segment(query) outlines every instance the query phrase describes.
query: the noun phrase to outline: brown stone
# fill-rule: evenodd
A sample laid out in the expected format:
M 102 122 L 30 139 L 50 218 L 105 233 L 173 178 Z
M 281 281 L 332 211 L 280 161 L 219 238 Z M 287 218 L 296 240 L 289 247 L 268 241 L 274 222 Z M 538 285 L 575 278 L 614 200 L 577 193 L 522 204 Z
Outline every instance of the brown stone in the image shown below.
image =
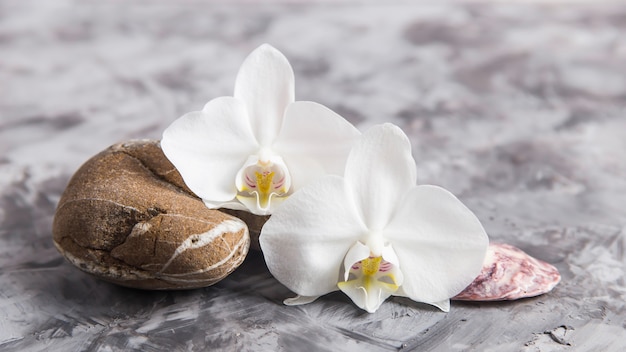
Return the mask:
M 186 187 L 179 173 L 163 154 L 158 141 L 147 141 L 143 140 L 114 145 L 90 159 L 73 176 L 59 202 L 53 224 L 53 239 L 58 250 L 73 264 L 82 270 L 103 279 L 120 285 L 144 289 L 188 289 L 212 285 L 228 275 L 243 262 L 249 248 L 250 238 L 246 224 L 241 220 L 217 210 L 211 210 Z
M 262 227 L 269 219 L 271 215 L 256 215 L 246 211 L 241 210 L 223 209 L 219 210 L 236 217 L 242 220 L 247 224 L 249 231 L 251 241 L 250 248 L 254 250 L 261 251 L 260 246 L 259 239 Z

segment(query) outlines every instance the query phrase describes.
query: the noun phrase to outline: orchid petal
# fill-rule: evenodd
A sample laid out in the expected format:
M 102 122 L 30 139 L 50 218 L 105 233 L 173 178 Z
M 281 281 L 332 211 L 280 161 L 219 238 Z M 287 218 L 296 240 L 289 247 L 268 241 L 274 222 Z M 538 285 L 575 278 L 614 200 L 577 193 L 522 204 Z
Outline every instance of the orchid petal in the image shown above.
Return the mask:
M 283 301 L 284 304 L 288 306 L 304 305 L 305 304 L 311 303 L 320 297 L 321 296 L 303 296 L 297 295 L 296 297 L 288 298 Z
M 346 254 L 350 248 L 366 230 L 357 215 L 357 211 L 352 203 L 346 201 L 346 192 L 343 179 L 337 176 L 329 175 L 314 182 L 290 196 L 274 213 L 263 227 L 260 237 L 260 244 L 267 266 L 276 279 L 299 296 L 319 296 L 336 290 L 341 268 Z
M 398 267 L 400 266 L 399 258 L 397 256 L 395 252 L 391 246 L 388 245 L 383 247 L 382 252 L 382 258 L 387 261 Z
M 351 268 L 353 264 L 358 262 L 369 257 L 370 255 L 370 248 L 358 241 L 349 249 L 349 250 L 345 257 L 344 262 L 344 281 L 348 280 L 350 272 L 350 268 Z
M 385 227 L 396 210 L 397 205 L 407 191 L 416 184 L 416 170 L 415 163 L 412 157 L 410 142 L 404 133 L 398 127 L 391 124 L 384 124 L 372 127 L 364 133 L 361 139 L 352 150 L 348 158 L 345 171 L 345 179 L 361 212 L 361 217 L 371 231 L 380 231 Z
M 242 100 L 246 105 L 251 126 L 257 140 L 261 146 L 269 146 L 279 133 L 282 123 L 285 110 L 287 106 L 294 101 L 294 76 L 293 69 L 284 55 L 268 44 L 263 44 L 252 52 L 245 60 L 241 66 L 236 79 L 234 93 L 234 97 Z
M 429 302 L 431 303 L 425 302 L 438 308 L 442 311 L 445 312 L 449 312 L 450 310 L 450 301 L 449 299 L 438 302 Z
M 427 304 L 435 307 L 439 309 L 444 312 L 449 312 L 450 310 L 450 299 L 446 299 L 438 302 L 424 302 L 422 301 L 421 303 Z M 410 298 L 410 296 L 405 293 L 403 287 L 400 287 L 398 291 L 394 294 L 396 296 Z
M 451 193 L 440 187 L 423 185 L 410 189 L 385 231 L 385 237 L 391 242 L 400 262 L 400 266 L 405 274 L 402 286 L 404 293 L 413 300 L 431 304 L 444 301 L 462 291 L 480 272 L 488 244 L 488 238 L 477 217 Z
M 178 170 L 189 188 L 209 204 L 219 204 L 233 200 L 237 192 L 234 182 L 236 174 L 249 154 L 253 153 L 258 148 L 248 122 L 247 114 L 243 103 L 233 97 L 220 97 L 208 102 L 201 112 L 191 112 L 176 120 L 164 131 L 161 146 L 165 154 Z
M 226 208 L 224 209 L 240 210 L 249 211 L 249 208 L 247 206 L 236 200 L 224 202 L 213 202 L 205 200 L 203 201 L 207 208 L 211 209 Z
M 293 175 L 295 189 L 299 189 L 300 187 L 327 173 L 339 175 L 343 174 L 347 157 L 352 147 L 360 133 L 355 127 L 342 117 L 323 105 L 317 103 L 305 101 L 298 101 L 289 105 L 285 113 L 285 117 L 281 131 L 272 148 L 276 152 L 283 157 Z

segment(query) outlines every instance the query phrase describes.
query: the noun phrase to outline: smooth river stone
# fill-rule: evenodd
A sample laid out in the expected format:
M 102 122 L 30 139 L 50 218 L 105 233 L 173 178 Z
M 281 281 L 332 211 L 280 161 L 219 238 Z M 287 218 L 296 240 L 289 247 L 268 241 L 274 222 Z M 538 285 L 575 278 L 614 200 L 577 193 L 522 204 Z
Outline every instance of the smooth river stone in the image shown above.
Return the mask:
M 88 160 L 72 177 L 59 202 L 53 224 L 53 239 L 57 248 L 68 261 L 82 270 L 99 278 L 124 286 L 145 289 L 188 289 L 209 286 L 223 279 L 242 263 L 248 251 L 250 240 L 247 226 L 242 220 L 217 210 L 211 210 L 186 187 L 179 173 L 163 154 L 158 141 L 143 140 L 117 144 Z
M 511 245 L 505 244 L 490 244 L 488 248 L 481 273 L 468 287 L 452 299 L 467 301 L 492 301 L 513 300 L 541 295 L 550 291 L 560 282 L 561 277 L 558 271 L 554 266 L 530 256 L 521 250 Z
M 257 251 L 261 251 L 259 240 L 261 230 L 263 226 L 269 219 L 271 215 L 256 215 L 246 211 L 241 210 L 237 210 L 227 209 L 222 208 L 218 210 L 236 217 L 240 219 L 246 223 L 248 227 L 250 238 L 250 248 Z

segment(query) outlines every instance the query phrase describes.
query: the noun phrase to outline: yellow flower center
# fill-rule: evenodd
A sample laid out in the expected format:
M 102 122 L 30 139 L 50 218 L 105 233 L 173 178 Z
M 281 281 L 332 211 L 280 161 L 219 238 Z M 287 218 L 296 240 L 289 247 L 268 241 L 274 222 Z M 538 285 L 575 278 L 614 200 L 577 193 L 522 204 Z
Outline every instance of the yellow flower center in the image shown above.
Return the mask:
M 378 256 L 379 257 L 370 257 L 362 260 L 354 264 L 350 269 L 351 279 L 338 283 L 339 288 L 343 290 L 346 287 L 352 285 L 367 292 L 371 292 L 374 290 L 383 288 L 389 292 L 395 292 L 399 287 L 398 282 L 395 275 L 396 271 L 391 263 L 384 261 L 382 257 Z
M 372 276 L 376 274 L 378 272 L 380 264 L 382 260 L 382 257 L 371 257 L 361 261 L 362 269 L 363 274 L 367 276 Z
M 256 180 L 256 184 L 260 193 L 260 194 L 268 196 L 272 187 L 272 180 L 275 174 L 276 173 L 272 171 L 270 172 L 264 171 L 266 172 L 261 172 L 255 171 Z

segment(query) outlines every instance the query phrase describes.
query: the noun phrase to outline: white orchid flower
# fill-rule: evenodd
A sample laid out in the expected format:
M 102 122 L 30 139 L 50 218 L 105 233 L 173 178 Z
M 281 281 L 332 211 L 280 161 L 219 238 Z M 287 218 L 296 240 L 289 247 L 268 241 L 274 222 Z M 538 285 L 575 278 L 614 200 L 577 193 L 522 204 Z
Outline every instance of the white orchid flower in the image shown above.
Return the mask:
M 434 305 L 445 311 L 449 311 L 449 299 L 464 289 L 480 273 L 489 239 L 477 217 L 451 193 L 440 187 L 428 185 L 416 186 L 416 170 L 408 137 L 397 127 L 389 123 L 370 128 L 351 151 L 346 164 L 344 177 L 328 175 L 301 189 L 282 204 L 262 229 L 260 243 L 268 268 L 278 281 L 297 294 L 295 298 L 286 300 L 285 304 L 301 304 L 311 302 L 320 296 L 339 289 L 349 296 L 357 306 L 369 312 L 375 312 L 384 300 L 392 295 L 407 297 L 415 301 Z
M 164 131 L 161 145 L 165 154 L 178 170 L 189 188 L 204 201 L 209 208 L 228 208 L 249 211 L 258 215 L 270 214 L 280 202 L 300 187 L 314 179 L 328 173 L 341 174 L 351 145 L 361 133 L 342 117 L 320 104 L 303 101 L 294 102 L 294 76 L 292 68 L 284 55 L 270 45 L 264 44 L 252 52 L 242 64 L 236 79 L 234 97 L 220 97 L 208 102 L 202 111 L 190 112 L 175 121 Z

